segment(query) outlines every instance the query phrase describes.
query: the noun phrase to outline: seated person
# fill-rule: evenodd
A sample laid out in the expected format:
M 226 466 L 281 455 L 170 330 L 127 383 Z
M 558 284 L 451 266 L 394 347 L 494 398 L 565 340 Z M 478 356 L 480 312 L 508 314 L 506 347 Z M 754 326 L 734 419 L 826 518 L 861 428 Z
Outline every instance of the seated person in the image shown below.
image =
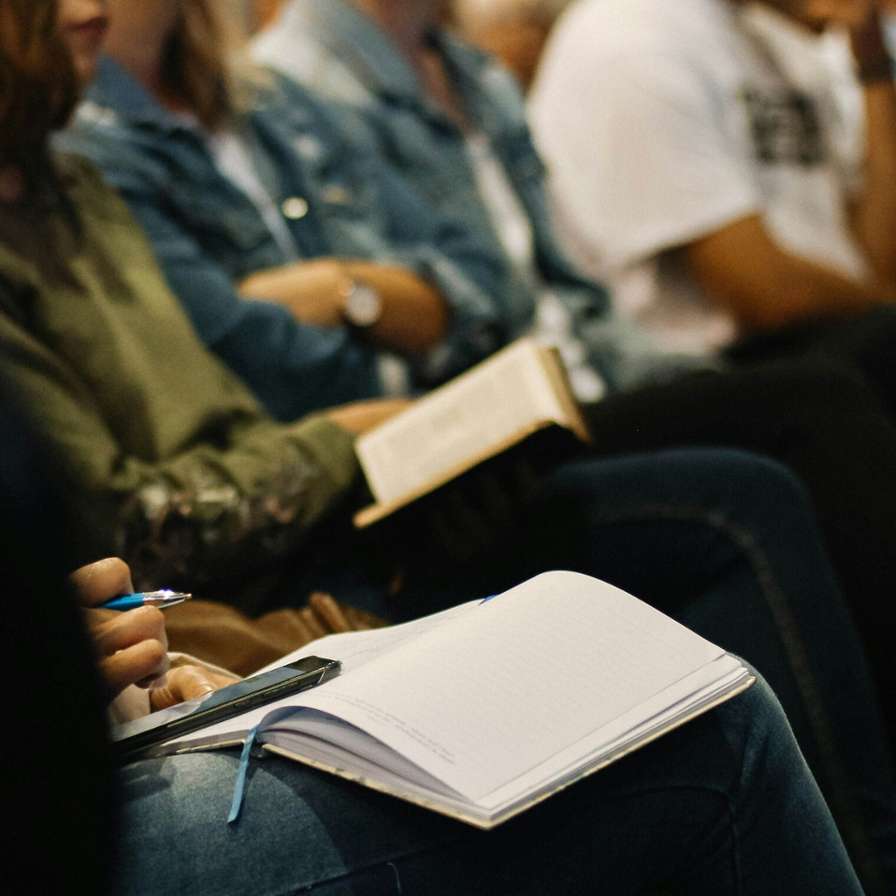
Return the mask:
M 61 0 L 58 32 L 53 0 L 23 0 L 6 8 L 9 27 L 0 33 L 0 166 L 4 191 L 0 217 L 0 371 L 18 391 L 48 447 L 79 517 L 69 536 L 79 557 L 123 552 L 139 574 L 137 586 L 187 586 L 258 612 L 321 588 L 392 619 L 409 618 L 456 602 L 459 595 L 490 594 L 547 568 L 576 569 L 603 577 L 671 611 L 692 627 L 751 659 L 782 695 L 804 748 L 834 805 L 859 806 L 842 814 L 844 832 L 860 856 L 871 831 L 892 831 L 891 771 L 860 651 L 802 492 L 783 468 L 734 451 L 694 450 L 569 464 L 549 476 L 484 557 L 460 568 L 446 562 L 411 571 L 401 595 L 388 600 L 386 582 L 366 567 L 363 548 L 347 524 L 358 473 L 351 436 L 394 413 L 394 403 L 360 404 L 280 425 L 262 413 L 240 382 L 204 350 L 123 205 L 86 164 L 49 153 L 49 130 L 64 123 L 76 96 L 75 71 L 88 75 L 97 49 L 89 23 L 102 22 L 102 4 L 86 10 L 82 0 Z M 48 69 L 40 79 L 21 62 L 26 36 L 37 34 Z M 55 68 L 67 59 L 66 45 L 74 51 L 74 69 L 65 77 Z M 853 700 L 841 688 L 844 675 L 866 694 Z M 834 643 L 839 664 L 829 662 Z
M 180 4 L 111 0 L 108 49 L 64 146 L 89 155 L 124 196 L 149 237 L 170 287 L 179 297 L 203 341 L 251 387 L 271 414 L 285 421 L 322 407 L 387 394 L 401 394 L 438 383 L 491 353 L 507 338 L 492 300 L 498 264 L 457 224 L 413 210 L 417 199 L 304 90 L 282 78 L 239 68 L 232 62 L 223 7 L 209 0 Z
M 861 654 L 803 493 L 786 471 L 771 462 L 730 451 L 694 450 L 568 464 L 551 474 L 477 562 L 460 566 L 437 558 L 420 569 L 404 556 L 405 587 L 390 600 L 385 579 L 367 567 L 365 547 L 347 525 L 358 473 L 351 437 L 395 411 L 390 404 L 352 406 L 284 425 L 270 421 L 238 381 L 207 353 L 172 295 L 125 207 L 85 163 L 51 156 L 47 132 L 65 121 L 75 95 L 73 71 L 66 80 L 54 69 L 70 45 L 79 71 L 88 73 L 97 50 L 87 23 L 102 22 L 101 4 L 86 10 L 83 0 L 60 3 L 60 29 L 54 32 L 55 2 L 30 2 L 4 8 L 10 19 L 0 48 L 7 90 L 0 95 L 0 162 L 5 190 L 0 222 L 0 371 L 18 391 L 48 446 L 80 518 L 70 534 L 82 556 L 124 552 L 140 574 L 139 587 L 165 585 L 219 595 L 253 613 L 322 589 L 396 621 L 497 591 L 550 567 L 576 569 L 607 579 L 670 611 L 698 631 L 747 656 L 780 692 L 810 763 L 821 780 L 857 856 L 869 851 L 862 845 L 893 830 L 890 768 Z M 50 69 L 41 80 L 21 62 L 24 35 L 39 34 Z M 866 694 L 855 700 L 841 688 L 844 675 Z M 886 862 L 887 849 L 873 846 L 873 863 Z M 35 107 L 48 110 L 44 119 L 30 114 Z M 829 662 L 834 643 L 840 663 Z
M 363 126 L 371 149 L 417 195 L 425 199 L 431 216 L 461 222 L 468 233 L 503 261 L 501 277 L 495 285 L 504 326 L 511 336 L 532 331 L 558 346 L 570 371 L 573 388 L 581 400 L 595 400 L 609 390 L 664 378 L 681 369 L 681 359 L 660 354 L 638 330 L 609 315 L 609 297 L 603 288 L 586 278 L 569 262 L 555 237 L 540 188 L 540 165 L 528 138 L 518 88 L 510 77 L 439 25 L 446 3 L 418 0 L 397 5 L 386 0 L 288 0 L 275 24 L 257 37 L 251 46 L 255 60 L 295 80 L 328 102 L 330 110 L 353 110 L 358 118 L 355 133 Z M 92 128 L 91 141 L 102 142 L 101 129 Z M 110 175 L 117 166 L 110 157 Z
M 606 292 L 579 273 L 562 251 L 545 195 L 542 164 L 533 147 L 519 90 L 503 70 L 439 25 L 444 4 L 430 0 L 289 0 L 277 22 L 253 44 L 257 59 L 298 79 L 334 106 L 350 107 L 362 114 L 380 155 L 428 203 L 431 217 L 443 213 L 464 221 L 471 234 L 503 258 L 517 328 L 532 328 L 534 307 L 543 306 L 549 326 L 540 335 L 560 345 L 580 395 L 588 395 L 588 372 L 606 385 L 609 395 L 586 410 L 596 452 L 602 455 L 691 444 L 729 445 L 769 454 L 794 469 L 809 488 L 835 566 L 871 654 L 879 682 L 889 692 L 891 635 L 896 629 L 896 605 L 886 599 L 896 567 L 892 508 L 896 495 L 880 491 L 895 457 L 894 422 L 896 386 L 886 391 L 887 404 L 856 375 L 817 359 L 676 378 L 670 384 L 619 390 L 667 368 L 668 357 L 621 334 L 608 312 Z M 892 381 L 894 368 L 886 353 L 874 352 L 876 382 Z M 890 345 L 890 329 L 884 326 L 875 338 L 878 345 Z M 595 206 L 593 218 L 604 218 Z
M 21 421 L 0 405 L 0 433 L 21 435 L 0 454 L 0 575 L 15 595 L 0 635 L 4 655 L 30 686 L 11 689 L 11 716 L 28 736 L 28 749 L 8 738 L 4 758 L 17 764 L 6 797 L 17 812 L 16 837 L 4 839 L 4 870 L 14 880 L 28 880 L 42 892 L 67 892 L 73 879 L 89 893 L 211 894 L 313 890 L 320 892 L 411 893 L 565 893 L 586 888 L 621 894 L 661 888 L 670 892 L 763 894 L 798 891 L 841 896 L 863 893 L 830 815 L 771 691 L 761 680 L 742 695 L 487 834 L 303 766 L 273 757 L 253 768 L 242 818 L 235 828 L 225 822 L 238 760 L 233 753 L 192 755 L 132 763 L 111 777 L 100 703 L 127 692 L 156 707 L 201 695 L 226 682 L 219 672 L 197 666 L 166 671 L 164 617 L 151 608 L 113 615 L 90 607 L 133 587 L 125 564 L 110 559 L 76 572 L 72 582 L 84 609 L 79 620 L 59 569 L 67 552 L 57 499 L 35 467 L 35 452 L 15 450 L 26 442 Z M 52 842 L 52 860 L 34 863 L 34 854 Z
M 665 346 L 703 356 L 747 339 L 738 354 L 749 359 L 819 345 L 841 352 L 841 342 L 892 324 L 889 306 L 896 298 L 896 89 L 876 3 L 863 0 L 816 4 L 795 0 L 689 0 L 671 5 L 658 0 L 587 0 L 571 9 L 553 33 L 531 99 L 533 130 L 551 169 L 557 200 L 575 241 L 589 252 L 617 288 L 617 301 Z M 846 116 L 837 96 L 843 75 L 820 35 L 832 25 L 848 29 L 856 87 L 862 94 L 860 115 Z M 876 378 L 889 367 L 889 339 L 874 346 L 887 356 L 870 369 Z M 892 380 L 882 380 L 892 399 Z
M 237 755 L 203 754 L 131 763 L 119 776 L 124 798 L 120 892 L 209 893 L 315 888 L 390 893 L 399 885 L 404 893 L 565 893 L 585 887 L 623 894 L 661 887 L 693 893 L 770 893 L 799 886 L 815 894 L 861 892 L 834 824 L 771 692 L 761 680 L 744 694 L 560 795 L 488 834 L 278 758 L 253 768 L 243 814 L 235 832 L 225 822 L 237 765 Z M 87 626 L 100 652 L 100 666 L 109 694 L 163 672 L 165 663 L 147 661 L 165 640 L 162 613 L 130 622 L 135 610 L 109 621 L 102 611 L 87 609 Z M 148 705 L 163 708 L 210 692 L 230 679 L 202 666 L 180 666 L 148 686 Z M 131 589 L 126 566 L 107 561 L 98 572 L 80 570 L 75 583 L 90 575 L 81 598 L 90 605 Z M 116 643 L 129 646 L 111 656 L 109 627 L 115 625 Z M 526 843 L 531 861 L 519 861 Z M 164 787 L 147 786 L 154 780 L 165 781 Z M 772 843 L 776 861 L 767 861 Z

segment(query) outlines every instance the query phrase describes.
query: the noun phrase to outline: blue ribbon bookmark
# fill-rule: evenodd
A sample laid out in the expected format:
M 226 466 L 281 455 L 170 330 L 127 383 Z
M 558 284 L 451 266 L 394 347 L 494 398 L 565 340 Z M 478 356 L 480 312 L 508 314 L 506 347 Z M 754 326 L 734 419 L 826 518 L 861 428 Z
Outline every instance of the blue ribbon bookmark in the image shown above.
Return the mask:
M 244 802 L 248 770 L 252 752 L 258 738 L 259 733 L 292 714 L 301 711 L 302 707 L 286 707 L 274 711 L 265 716 L 256 726 L 249 731 L 243 746 L 238 767 L 233 796 L 227 823 L 232 824 L 238 821 Z

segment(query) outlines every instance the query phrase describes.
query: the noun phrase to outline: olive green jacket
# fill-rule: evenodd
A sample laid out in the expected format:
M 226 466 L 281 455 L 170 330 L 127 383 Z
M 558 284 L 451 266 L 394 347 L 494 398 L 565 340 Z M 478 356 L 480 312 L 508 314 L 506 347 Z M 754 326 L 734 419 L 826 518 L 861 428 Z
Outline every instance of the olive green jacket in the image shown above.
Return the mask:
M 350 435 L 319 415 L 285 426 L 268 419 L 242 384 L 205 350 L 165 283 L 145 240 L 120 200 L 85 163 L 59 159 L 60 182 L 72 208 L 57 199 L 0 207 L 0 376 L 18 392 L 37 429 L 52 448 L 61 478 L 70 492 L 79 518 L 77 537 L 85 546 L 81 553 L 119 553 L 131 562 L 141 580 L 157 583 L 226 581 L 228 575 L 243 576 L 293 552 L 306 534 L 351 487 L 358 472 Z

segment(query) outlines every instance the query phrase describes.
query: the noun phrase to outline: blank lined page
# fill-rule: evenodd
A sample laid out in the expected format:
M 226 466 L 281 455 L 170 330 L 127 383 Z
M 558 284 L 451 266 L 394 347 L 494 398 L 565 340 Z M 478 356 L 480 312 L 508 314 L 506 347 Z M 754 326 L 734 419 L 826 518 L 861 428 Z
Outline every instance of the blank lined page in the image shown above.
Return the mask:
M 643 703 L 648 705 L 651 697 L 723 655 L 723 651 L 642 602 L 606 583 L 576 573 L 556 572 L 541 575 L 368 663 L 363 669 L 302 696 L 301 704 L 336 714 L 378 738 L 474 802 L 520 776 Z

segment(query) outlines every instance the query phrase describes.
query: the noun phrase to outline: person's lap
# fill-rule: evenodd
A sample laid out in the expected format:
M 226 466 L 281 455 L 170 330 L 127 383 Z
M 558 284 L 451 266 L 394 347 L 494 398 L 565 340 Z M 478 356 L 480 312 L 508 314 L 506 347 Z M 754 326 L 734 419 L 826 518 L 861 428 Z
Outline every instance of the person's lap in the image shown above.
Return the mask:
M 423 615 L 461 601 L 492 594 L 549 568 L 570 568 L 608 580 L 668 612 L 703 635 L 752 661 L 778 694 L 854 854 L 891 855 L 896 787 L 861 649 L 825 558 L 805 493 L 791 475 L 771 461 L 737 451 L 691 449 L 568 464 L 555 470 L 509 529 L 466 565 L 429 566 L 411 577 L 399 599 L 391 599 L 342 566 L 328 586 L 343 599 L 397 620 Z
M 243 816 L 234 828 L 225 824 L 236 767 L 235 755 L 200 754 L 134 764 L 123 771 L 125 837 L 120 858 L 122 893 L 275 894 L 310 892 L 333 894 L 550 893 L 635 893 L 666 886 L 668 892 L 764 894 L 804 892 L 842 895 L 859 892 L 833 825 L 774 699 L 761 681 L 747 693 L 557 795 L 492 832 L 484 832 L 276 757 L 256 762 L 251 770 Z
M 357 569 L 341 565 L 314 584 L 395 622 L 418 617 L 457 603 L 499 592 L 548 569 L 568 568 L 609 581 L 685 622 L 698 632 L 755 663 L 782 700 L 813 761 L 817 758 L 809 717 L 817 714 L 818 689 L 832 689 L 834 669 L 826 652 L 836 645 L 858 693 L 874 706 L 858 644 L 820 544 L 804 491 L 780 465 L 737 451 L 691 449 L 568 464 L 551 473 L 511 526 L 466 564 L 427 565 L 410 573 L 401 594 L 392 598 Z M 862 731 L 867 727 L 843 708 L 851 730 Z M 801 676 L 794 673 L 808 664 L 810 668 Z

